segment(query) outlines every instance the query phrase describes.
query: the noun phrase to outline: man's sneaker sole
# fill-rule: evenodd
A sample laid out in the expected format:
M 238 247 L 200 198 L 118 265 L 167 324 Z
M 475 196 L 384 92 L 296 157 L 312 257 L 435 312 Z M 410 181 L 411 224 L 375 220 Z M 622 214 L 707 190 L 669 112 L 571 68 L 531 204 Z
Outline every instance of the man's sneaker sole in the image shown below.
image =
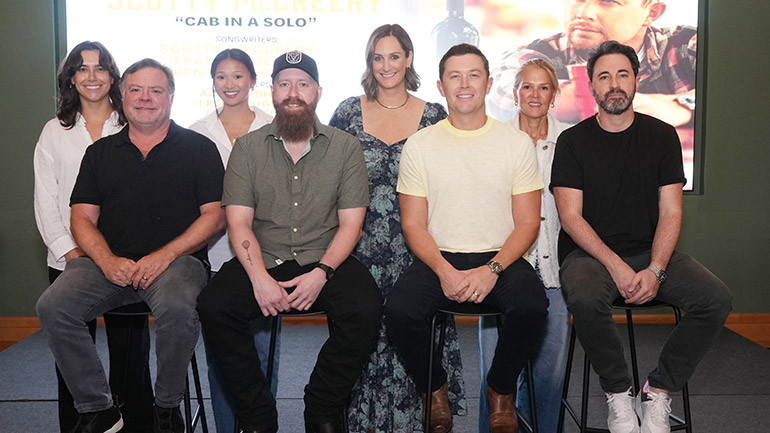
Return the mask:
M 116 433 L 120 431 L 123 428 L 124 424 L 123 420 L 121 416 L 115 425 L 114 425 L 109 429 L 104 432 L 105 433 Z

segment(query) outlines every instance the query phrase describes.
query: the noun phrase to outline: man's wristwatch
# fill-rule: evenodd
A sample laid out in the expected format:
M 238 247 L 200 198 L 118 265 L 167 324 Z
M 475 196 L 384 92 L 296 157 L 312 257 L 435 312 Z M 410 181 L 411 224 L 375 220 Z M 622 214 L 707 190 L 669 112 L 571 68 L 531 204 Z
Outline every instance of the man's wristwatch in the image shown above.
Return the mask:
M 327 281 L 331 279 L 333 277 L 334 273 L 334 269 L 331 267 L 325 264 L 319 262 L 319 263 L 315 265 L 315 268 L 319 268 L 323 270 L 325 272 Z
M 660 269 L 653 265 L 649 265 L 647 269 L 651 270 L 655 275 L 658 282 L 661 284 L 666 281 L 667 277 L 666 271 L 662 269 Z
M 502 264 L 494 260 L 489 260 L 486 264 L 491 270 L 494 274 L 499 275 L 503 272 L 504 268 L 503 268 Z

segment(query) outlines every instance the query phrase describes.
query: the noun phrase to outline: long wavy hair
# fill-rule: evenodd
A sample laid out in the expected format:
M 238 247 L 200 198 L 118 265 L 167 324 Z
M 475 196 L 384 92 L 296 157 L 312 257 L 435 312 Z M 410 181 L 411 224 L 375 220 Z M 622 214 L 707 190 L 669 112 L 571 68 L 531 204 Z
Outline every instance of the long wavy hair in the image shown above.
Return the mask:
M 375 47 L 378 41 L 383 38 L 389 36 L 395 37 L 398 41 L 406 56 L 414 52 L 413 44 L 407 32 L 398 24 L 386 24 L 375 29 L 368 40 L 366 47 L 366 69 L 361 79 L 361 83 L 363 87 L 367 99 L 374 99 L 377 97 L 379 85 L 374 76 L 372 65 Z M 420 85 L 420 77 L 415 71 L 413 62 L 412 66 L 406 68 L 404 79 L 407 91 L 416 91 Z
M 68 129 L 72 128 L 76 123 L 78 114 L 81 110 L 80 96 L 72 81 L 74 76 L 83 63 L 82 52 L 94 50 L 99 52 L 99 63 L 109 74 L 112 82 L 108 94 L 112 108 L 119 113 L 119 122 L 122 126 L 126 122 L 122 110 L 122 98 L 119 87 L 121 76 L 115 60 L 107 49 L 101 43 L 94 41 L 84 41 L 75 46 L 62 63 L 59 69 L 57 77 L 58 90 L 57 97 L 57 111 L 56 115 L 62 126 Z

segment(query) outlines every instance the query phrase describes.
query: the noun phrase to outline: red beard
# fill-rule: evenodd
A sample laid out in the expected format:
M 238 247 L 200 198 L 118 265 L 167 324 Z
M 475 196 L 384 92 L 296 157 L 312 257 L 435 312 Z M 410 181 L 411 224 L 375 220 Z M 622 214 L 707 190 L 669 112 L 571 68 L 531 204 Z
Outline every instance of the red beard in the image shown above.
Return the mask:
M 274 101 L 274 105 L 276 108 L 276 120 L 280 135 L 283 140 L 289 142 L 300 142 L 309 140 L 313 133 L 315 120 L 315 110 L 318 102 L 316 101 L 309 105 L 297 98 L 288 98 L 279 104 Z M 303 109 L 298 111 L 295 109 L 290 110 L 286 108 L 290 104 L 296 104 L 301 106 Z

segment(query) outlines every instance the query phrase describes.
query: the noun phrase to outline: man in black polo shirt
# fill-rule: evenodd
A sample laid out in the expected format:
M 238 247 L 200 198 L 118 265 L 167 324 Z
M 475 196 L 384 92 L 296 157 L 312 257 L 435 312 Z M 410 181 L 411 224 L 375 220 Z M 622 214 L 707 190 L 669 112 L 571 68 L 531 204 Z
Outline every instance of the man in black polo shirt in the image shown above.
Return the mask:
M 184 432 L 179 405 L 184 393 L 187 367 L 199 333 L 196 298 L 208 278 L 206 243 L 209 237 L 224 227 L 224 217 L 220 207 L 223 167 L 215 146 L 208 138 L 176 125 L 169 117 L 174 91 L 173 75 L 170 69 L 151 59 L 144 59 L 129 67 L 122 77 L 121 88 L 128 125 L 119 133 L 99 140 L 86 150 L 71 198 L 71 228 L 76 241 L 87 255 L 69 261 L 61 276 L 43 293 L 37 304 L 37 312 L 58 366 L 72 394 L 80 417 L 74 432 L 117 432 L 124 425 L 119 410 L 114 404 L 105 374 L 85 324 L 102 313 L 127 304 L 145 302 L 151 309 L 156 320 L 156 344 L 158 371 L 155 389 L 155 432 Z

